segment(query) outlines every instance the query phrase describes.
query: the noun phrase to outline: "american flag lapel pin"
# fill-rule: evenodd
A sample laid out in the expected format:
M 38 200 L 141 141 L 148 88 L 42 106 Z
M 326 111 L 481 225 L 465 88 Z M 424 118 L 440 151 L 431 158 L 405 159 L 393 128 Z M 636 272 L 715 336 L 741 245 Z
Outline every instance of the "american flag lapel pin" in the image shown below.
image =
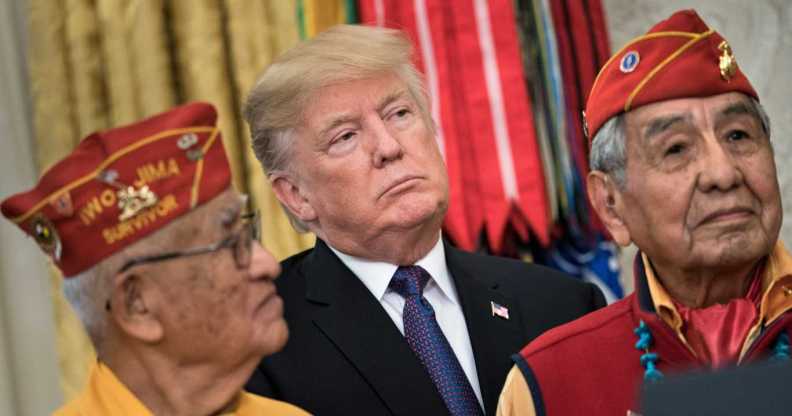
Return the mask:
M 508 320 L 509 318 L 509 309 L 493 301 L 490 302 L 491 306 L 491 312 L 493 317 L 497 316 L 503 319 Z

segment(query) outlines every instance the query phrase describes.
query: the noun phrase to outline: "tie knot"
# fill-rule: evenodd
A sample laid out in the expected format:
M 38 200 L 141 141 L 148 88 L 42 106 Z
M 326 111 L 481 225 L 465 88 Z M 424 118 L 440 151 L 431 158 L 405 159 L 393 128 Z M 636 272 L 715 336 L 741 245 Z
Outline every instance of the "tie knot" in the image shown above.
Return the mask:
M 427 271 L 420 266 L 415 265 L 411 266 L 399 266 L 390 283 L 389 287 L 394 291 L 398 293 L 405 298 L 412 296 L 421 296 L 424 289 L 431 277 Z

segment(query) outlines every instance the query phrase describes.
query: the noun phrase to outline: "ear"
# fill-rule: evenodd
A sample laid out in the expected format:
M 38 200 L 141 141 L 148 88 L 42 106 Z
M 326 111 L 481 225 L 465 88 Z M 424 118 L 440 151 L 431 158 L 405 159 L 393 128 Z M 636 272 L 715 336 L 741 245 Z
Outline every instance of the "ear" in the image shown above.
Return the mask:
M 610 176 L 601 171 L 593 171 L 588 174 L 587 189 L 588 195 L 593 207 L 612 236 L 615 242 L 621 246 L 628 246 L 631 242 L 631 237 L 623 216 L 623 197 L 620 189 Z
M 272 187 L 274 192 L 281 203 L 297 218 L 306 223 L 316 220 L 316 213 L 310 202 L 303 193 L 296 181 L 291 177 L 287 175 L 278 175 L 271 178 Z
M 140 340 L 146 343 L 158 343 L 164 336 L 164 327 L 156 313 L 155 287 L 145 282 L 140 275 L 131 273 L 120 273 L 115 276 L 111 297 L 108 303 L 108 313 L 113 321 L 126 335 Z

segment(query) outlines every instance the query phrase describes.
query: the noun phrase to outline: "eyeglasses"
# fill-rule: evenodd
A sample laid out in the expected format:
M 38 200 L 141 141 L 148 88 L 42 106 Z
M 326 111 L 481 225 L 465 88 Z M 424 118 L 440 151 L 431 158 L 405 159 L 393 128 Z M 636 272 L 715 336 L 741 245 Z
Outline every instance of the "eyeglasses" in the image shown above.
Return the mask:
M 251 262 L 254 241 L 258 241 L 260 237 L 260 220 L 259 211 L 240 216 L 243 223 L 238 232 L 217 243 L 211 245 L 179 251 L 169 252 L 161 254 L 139 257 L 131 259 L 120 268 L 119 273 L 124 272 L 135 266 L 142 264 L 170 260 L 176 258 L 206 254 L 230 247 L 232 250 L 236 265 L 240 269 L 245 269 L 249 267 Z

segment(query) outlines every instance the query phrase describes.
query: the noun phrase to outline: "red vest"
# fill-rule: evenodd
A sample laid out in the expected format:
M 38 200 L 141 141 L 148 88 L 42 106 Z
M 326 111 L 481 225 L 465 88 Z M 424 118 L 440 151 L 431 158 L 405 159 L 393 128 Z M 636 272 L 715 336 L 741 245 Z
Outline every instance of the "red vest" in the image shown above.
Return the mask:
M 636 291 L 624 299 L 577 320 L 549 331 L 523 349 L 514 359 L 523 374 L 532 394 L 537 416 L 588 415 L 625 415 L 628 410 L 639 411 L 638 399 L 644 371 L 639 359 L 642 352 L 635 348 L 637 337 L 633 331 L 642 319 L 650 329 L 654 341 L 650 351 L 659 354 L 657 368 L 665 375 L 704 366 L 686 347 L 671 328 L 655 313 L 641 262 L 636 261 Z M 784 330 L 792 337 L 792 312 L 787 312 L 770 325 L 751 346 L 742 362 L 763 361 L 770 353 L 779 334 Z

